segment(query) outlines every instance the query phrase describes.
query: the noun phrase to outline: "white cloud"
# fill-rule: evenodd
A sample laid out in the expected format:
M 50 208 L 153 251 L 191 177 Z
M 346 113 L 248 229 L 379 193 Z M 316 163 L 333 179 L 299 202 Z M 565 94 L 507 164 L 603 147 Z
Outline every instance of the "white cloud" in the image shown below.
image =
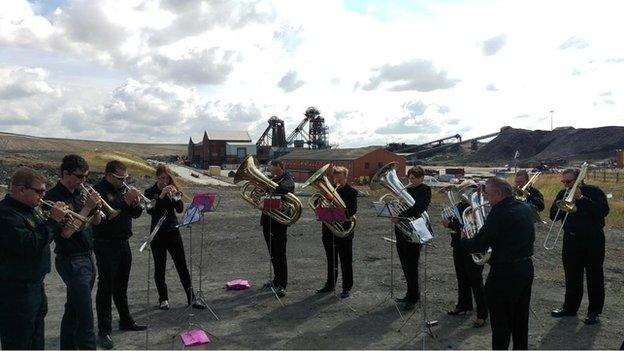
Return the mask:
M 0 68 L 0 100 L 11 100 L 21 98 L 30 97 L 38 95 L 52 95 L 61 93 L 46 81 L 48 74 L 44 69 L 40 68 L 18 67 L 13 68 L 5 69 Z
M 299 79 L 297 71 L 288 71 L 280 80 L 278 83 L 278 87 L 279 87 L 285 92 L 291 92 L 299 88 L 305 84 L 305 82 Z
M 558 47 L 562 50 L 569 49 L 584 49 L 588 47 L 590 45 L 584 39 L 576 37 L 571 37 L 563 43 Z
M 368 83 L 363 86 L 363 90 L 373 90 L 386 83 L 392 84 L 387 89 L 391 91 L 397 91 L 414 90 L 424 92 L 435 91 L 433 90 L 453 88 L 459 80 L 450 78 L 445 70 L 437 70 L 430 60 L 417 59 L 413 59 L 396 65 L 387 64 L 373 69 L 373 71 Z
M 491 56 L 497 53 L 505 46 L 507 38 L 506 35 L 503 34 L 498 36 L 493 37 L 486 40 L 482 43 L 482 52 L 484 56 Z

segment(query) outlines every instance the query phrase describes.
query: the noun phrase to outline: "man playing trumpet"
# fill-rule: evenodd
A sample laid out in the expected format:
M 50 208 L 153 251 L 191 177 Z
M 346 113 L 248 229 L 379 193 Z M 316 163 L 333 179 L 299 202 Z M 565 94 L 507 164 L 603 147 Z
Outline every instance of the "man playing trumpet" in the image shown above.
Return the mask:
M 60 223 L 64 221 L 66 215 L 63 203 L 56 203 L 49 210 L 48 218 L 42 218 L 36 209 L 40 204 L 46 189 L 45 178 L 31 169 L 23 167 L 17 170 L 11 178 L 10 191 L 0 203 L 0 221 L 3 227 L 0 233 L 0 341 L 3 350 L 16 349 L 44 349 L 45 344 L 44 333 L 44 319 L 47 312 L 47 301 L 44 289 L 43 279 L 51 269 L 49 244 L 55 232 L 61 229 Z
M 55 264 L 56 269 L 66 286 L 67 299 L 60 329 L 60 349 L 95 349 L 96 345 L 91 294 L 96 276 L 95 265 L 92 252 L 93 248 L 92 228 L 88 225 L 82 225 L 80 231 L 73 228 L 59 228 L 54 234 L 55 247 L 54 252 L 56 253 Z M 46 193 L 45 199 L 64 203 L 75 212 L 86 218 L 93 213 L 92 224 L 97 225 L 101 222 L 100 209 L 102 201 L 98 193 L 94 191 L 88 192 L 81 188 L 89 172 L 89 167 L 85 159 L 78 155 L 70 154 L 63 158 L 60 169 L 61 177 L 56 186 Z
M 340 260 L 342 275 L 342 289 L 341 298 L 348 298 L 353 284 L 352 249 L 354 233 L 353 229 L 345 237 L 338 237 L 334 235 L 326 223 L 323 222 L 322 229 L 322 240 L 326 255 L 327 261 L 327 278 L 324 286 L 316 291 L 318 293 L 332 292 L 338 277 L 338 257 Z M 333 168 L 333 178 L 337 193 L 344 202 L 346 206 L 345 216 L 348 219 L 355 215 L 357 211 L 357 200 L 358 192 L 347 183 L 348 173 L 348 168 L 337 166 Z M 351 221 L 342 222 L 342 228 L 349 228 L 351 225 Z

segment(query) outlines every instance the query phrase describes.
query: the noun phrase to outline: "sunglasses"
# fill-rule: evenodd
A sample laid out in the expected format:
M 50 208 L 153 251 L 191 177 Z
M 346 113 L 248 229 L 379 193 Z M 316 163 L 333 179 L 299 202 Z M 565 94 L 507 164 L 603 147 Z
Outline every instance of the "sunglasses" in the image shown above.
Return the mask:
M 88 173 L 79 174 L 73 173 L 72 174 L 72 175 L 79 179 L 83 179 L 88 176 Z
M 44 189 L 39 189 L 31 187 L 27 187 L 27 189 L 33 190 L 35 192 L 39 195 L 42 196 L 46 191 L 45 187 Z
M 114 173 L 111 173 L 113 177 L 119 180 L 124 180 L 128 178 L 130 176 L 128 175 L 120 176 Z

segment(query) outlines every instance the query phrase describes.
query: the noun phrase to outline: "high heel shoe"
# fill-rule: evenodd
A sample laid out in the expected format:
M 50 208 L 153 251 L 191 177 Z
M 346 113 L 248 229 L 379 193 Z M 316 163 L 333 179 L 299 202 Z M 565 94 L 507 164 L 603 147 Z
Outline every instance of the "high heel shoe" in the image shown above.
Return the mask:
M 473 323 L 473 327 L 475 328 L 479 328 L 483 327 L 486 323 L 486 319 L 481 319 L 477 318 Z

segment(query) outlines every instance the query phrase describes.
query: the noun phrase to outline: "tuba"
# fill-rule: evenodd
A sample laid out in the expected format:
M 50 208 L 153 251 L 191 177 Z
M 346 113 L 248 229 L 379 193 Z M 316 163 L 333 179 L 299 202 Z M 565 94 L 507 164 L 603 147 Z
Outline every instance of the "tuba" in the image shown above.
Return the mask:
M 309 186 L 313 187 L 318 191 L 309 198 L 308 204 L 312 210 L 316 211 L 317 207 L 337 207 L 346 210 L 346 205 L 331 183 L 328 179 L 326 174 L 331 164 L 326 164 L 312 175 L 301 187 L 302 188 Z M 348 219 L 350 223 L 347 227 L 343 227 L 343 224 L 338 222 L 323 222 L 336 237 L 342 238 L 346 237 L 353 232 L 356 224 L 356 216 L 352 216 Z
M 544 241 L 543 246 L 546 250 L 551 250 L 555 246 L 567 220 L 569 214 L 576 212 L 577 208 L 574 202 L 574 195 L 578 187 L 586 176 L 588 166 L 587 162 L 584 162 L 581 167 L 580 171 L 572 187 L 564 192 L 563 199 L 555 201 L 555 204 L 558 208 L 553 221 L 552 221 L 548 232 Z M 550 242 L 552 240 L 553 229 L 561 211 L 566 212 L 558 231 L 551 244 Z
M 391 192 L 382 196 L 379 201 L 387 206 L 390 212 L 391 216 L 396 217 L 402 212 L 410 208 L 414 205 L 415 201 L 411 195 L 407 192 L 406 188 L 399 179 L 396 172 L 398 166 L 398 162 L 392 162 L 382 167 L 373 177 L 370 184 L 371 190 L 377 190 L 383 187 Z M 411 223 L 417 218 L 404 218 L 395 224 L 410 242 L 425 244 Z M 423 219 L 429 224 L 429 216 L 425 210 L 422 214 Z
M 531 177 L 525 185 L 521 188 L 516 188 L 515 191 L 515 198 L 521 201 L 525 201 L 526 199 L 529 195 L 528 188 L 532 186 L 532 184 L 534 184 L 541 172 L 538 172 L 531 176 Z
M 464 193 L 461 197 L 471 205 L 463 211 L 462 216 L 464 227 L 463 229 L 465 237 L 470 238 L 474 237 L 478 232 L 485 222 L 486 215 L 485 208 L 488 204 L 483 198 L 481 192 L 477 190 L 468 195 Z M 473 261 L 479 265 L 484 265 L 490 258 L 492 250 L 490 248 L 484 253 L 471 254 Z
M 275 191 L 279 185 L 266 176 L 255 166 L 253 157 L 249 154 L 243 161 L 237 170 L 234 179 L 234 183 L 238 183 L 242 181 L 249 181 L 241 188 L 241 196 L 244 200 L 281 224 L 286 225 L 292 225 L 299 219 L 302 209 L 302 205 L 299 199 L 293 194 L 289 193 L 282 195 L 283 200 L 281 208 L 267 210 L 263 209 L 263 197 Z

